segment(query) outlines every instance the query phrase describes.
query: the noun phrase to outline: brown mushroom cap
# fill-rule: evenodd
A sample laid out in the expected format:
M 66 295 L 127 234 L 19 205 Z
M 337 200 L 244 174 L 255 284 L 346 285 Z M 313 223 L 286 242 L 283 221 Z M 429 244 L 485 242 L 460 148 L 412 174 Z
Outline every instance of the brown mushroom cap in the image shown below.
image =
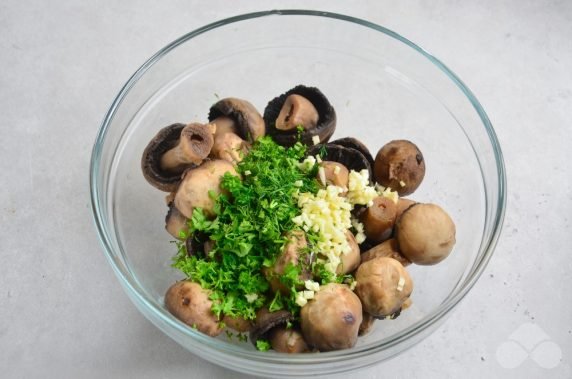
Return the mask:
M 417 203 L 416 201 L 410 199 L 404 198 L 399 198 L 397 203 L 396 210 L 396 221 L 403 213 L 403 212 L 413 205 Z
M 189 228 L 187 224 L 187 218 L 176 208 L 171 201 L 165 220 L 165 227 L 168 233 L 172 236 L 177 239 L 181 239 L 181 232 L 186 234 L 189 232 Z
M 176 317 L 188 325 L 210 336 L 216 336 L 222 332 L 221 326 L 216 316 L 211 310 L 212 302 L 209 298 L 210 291 L 203 289 L 199 284 L 188 281 L 180 281 L 171 286 L 168 290 L 165 296 L 165 304 L 168 310 Z
M 359 327 L 362 321 L 362 305 L 358 297 L 346 285 L 331 283 L 320 287 L 320 291 L 316 292 L 314 298 L 302 307 L 300 315 L 301 319 L 301 327 L 304 338 L 308 344 L 322 351 L 338 350 L 353 347 L 357 341 Z
M 224 324 L 229 328 L 241 333 L 249 332 L 254 324 L 252 322 L 241 317 L 234 317 L 226 315 L 225 315 L 223 319 Z
M 396 205 L 394 201 L 383 196 L 379 196 L 373 199 L 373 204 L 367 208 L 360 218 L 364 226 L 364 231 L 367 238 L 374 242 L 381 242 L 387 239 L 391 236 L 396 218 Z
M 214 217 L 215 198 L 223 191 L 220 186 L 223 175 L 228 172 L 232 175 L 238 176 L 237 172 L 232 164 L 224 160 L 212 160 L 204 163 L 200 166 L 194 169 L 185 172 L 174 199 L 174 203 L 178 210 L 187 218 L 191 218 L 194 207 L 202 208 L 207 217 Z
M 355 291 L 361 302 L 365 311 L 377 318 L 382 318 L 394 314 L 400 310 L 404 301 L 409 297 L 413 289 L 413 283 L 409 275 L 403 266 L 395 259 L 384 257 L 378 257 L 363 263 L 358 267 L 355 277 L 357 283 Z
M 346 230 L 345 234 L 348 243 L 350 247 L 350 251 L 346 254 L 340 255 L 341 262 L 336 269 L 336 274 L 343 275 L 354 271 L 360 264 L 360 249 L 358 244 L 353 234 L 348 230 Z
M 433 204 L 422 204 L 418 203 L 407 209 L 402 215 L 396 225 L 396 237 L 401 253 L 407 258 L 414 263 L 422 265 L 430 265 L 438 263 L 447 257 L 451 252 L 456 241 L 455 237 L 456 231 L 455 224 L 447 213 L 440 206 Z
M 271 100 L 266 107 L 264 111 L 264 119 L 266 126 L 266 134 L 271 135 L 275 142 L 283 146 L 293 146 L 298 140 L 298 132 L 296 128 L 289 130 L 280 130 L 275 127 L 276 121 L 280 113 L 287 98 L 293 94 L 299 95 L 305 98 L 314 106 L 318 113 L 318 117 L 317 126 L 303 131 L 300 136 L 300 141 L 307 145 L 314 145 L 313 138 L 318 135 L 320 142 L 327 142 L 334 133 L 336 125 L 336 114 L 334 109 L 323 93 L 317 88 L 298 85 L 285 93 Z
M 375 159 L 374 170 L 375 180 L 382 185 L 398 192 L 400 196 L 404 196 L 413 193 L 422 182 L 425 172 L 425 161 L 423 155 L 417 146 L 411 142 L 406 140 L 394 140 L 383 146 L 379 151 Z
M 238 132 L 237 134 L 243 139 L 252 143 L 261 137 L 265 135 L 265 125 L 261 115 L 255 107 L 249 102 L 245 100 L 236 98 L 224 98 L 215 103 L 210 109 L 208 119 L 211 121 L 224 116 L 232 119 L 235 123 Z
M 361 263 L 363 263 L 378 257 L 387 257 L 395 259 L 401 263 L 405 267 L 412 263 L 400 253 L 398 247 L 397 241 L 393 238 L 391 238 L 371 248 L 365 252 L 361 254 Z
M 363 318 L 362 322 L 359 327 L 358 336 L 362 336 L 367 334 L 372 330 L 376 319 L 368 313 L 364 311 L 362 319 Z
M 250 341 L 256 346 L 257 339 L 265 339 L 269 331 L 277 326 L 286 325 L 289 321 L 293 321 L 294 317 L 291 313 L 285 310 L 279 310 L 271 313 L 265 306 L 257 311 L 255 322 L 250 331 L 249 335 Z
M 309 352 L 310 350 L 303 337 L 302 333 L 298 329 L 292 328 L 288 328 L 284 326 L 280 326 L 272 329 L 269 333 L 269 340 L 272 347 L 275 351 L 287 353 L 300 353 Z
M 143 153 L 141 161 L 141 169 L 146 180 L 153 186 L 161 191 L 172 192 L 176 190 L 181 180 L 181 174 L 166 171 L 161 168 L 161 158 L 165 152 L 169 151 L 178 144 L 180 136 L 185 124 L 177 123 L 165 127 L 158 132 L 151 140 L 148 144 Z

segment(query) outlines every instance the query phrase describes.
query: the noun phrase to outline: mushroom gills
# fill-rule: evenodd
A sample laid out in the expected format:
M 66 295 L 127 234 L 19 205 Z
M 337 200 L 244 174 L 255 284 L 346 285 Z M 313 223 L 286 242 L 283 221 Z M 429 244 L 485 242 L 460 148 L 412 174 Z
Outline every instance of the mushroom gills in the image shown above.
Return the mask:
M 372 169 L 368 161 L 364 156 L 364 155 L 357 150 L 330 143 L 320 144 L 312 146 L 307 150 L 307 155 L 318 156 L 320 157 L 322 161 L 330 161 L 337 162 L 345 166 L 349 170 L 353 170 L 359 172 L 365 169 L 368 173 L 370 182 L 372 181 Z
M 165 153 L 173 148 L 178 144 L 181 132 L 186 125 L 181 123 L 175 123 L 161 129 L 151 140 L 146 147 L 142 155 L 141 162 L 141 168 L 144 176 L 148 183 L 161 191 L 170 192 L 176 191 L 181 180 L 181 174 L 169 172 L 161 168 L 161 158 Z
M 253 104 L 245 100 L 236 98 L 225 98 L 220 100 L 210 108 L 208 118 L 210 122 L 222 117 L 230 118 L 235 124 L 237 130 L 237 134 L 243 139 L 251 143 L 255 141 L 259 138 L 265 135 L 265 124 L 261 115 Z
M 359 151 L 366 158 L 369 163 L 372 170 L 374 166 L 374 159 L 366 145 L 357 139 L 352 137 L 344 137 L 346 138 L 337 139 L 329 143 L 340 145 L 347 148 L 352 148 Z
M 336 125 L 336 114 L 334 109 L 327 98 L 318 88 L 299 85 L 295 87 L 269 101 L 264 111 L 263 117 L 266 128 L 266 134 L 270 135 L 276 143 L 288 147 L 293 146 L 299 139 L 302 143 L 310 146 L 314 144 L 314 138 L 317 137 L 320 142 L 327 142 L 334 133 Z M 277 121 L 287 99 L 291 95 L 298 95 L 309 101 L 317 111 L 318 115 L 316 126 L 303 130 L 300 134 L 296 128 L 288 130 L 281 130 L 277 128 Z

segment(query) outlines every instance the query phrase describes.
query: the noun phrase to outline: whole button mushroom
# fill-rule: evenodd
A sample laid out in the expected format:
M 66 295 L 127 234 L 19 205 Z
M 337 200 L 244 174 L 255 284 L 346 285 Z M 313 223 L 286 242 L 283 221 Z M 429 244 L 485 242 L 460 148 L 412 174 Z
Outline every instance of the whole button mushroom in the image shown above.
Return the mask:
M 175 173 L 167 171 L 161 168 L 160 161 L 163 154 L 178 144 L 180 136 L 185 124 L 177 123 L 165 127 L 158 132 L 151 140 L 146 147 L 142 155 L 141 162 L 141 168 L 144 176 L 148 183 L 159 190 L 167 192 L 172 192 L 176 190 L 180 182 L 181 178 L 180 173 Z
M 338 145 L 331 143 L 325 143 L 312 146 L 307 150 L 307 154 L 312 156 L 319 155 L 323 161 L 337 162 L 343 165 L 348 170 L 353 170 L 359 172 L 363 170 L 367 170 L 371 181 L 372 175 L 372 168 L 366 157 L 359 151 L 355 149 Z M 325 151 L 325 155 L 321 155 L 324 153 Z
M 160 165 L 162 169 L 171 172 L 180 174 L 190 166 L 196 166 L 202 163 L 205 158 L 209 155 L 214 142 L 213 135 L 215 128 L 213 124 L 190 123 L 184 127 L 181 133 L 178 144 L 163 154 L 160 159 Z
M 311 146 L 315 144 L 316 137 L 321 142 L 327 142 L 334 132 L 336 125 L 336 114 L 334 109 L 323 93 L 317 88 L 298 85 L 285 93 L 271 100 L 265 108 L 263 117 L 266 127 L 266 134 L 271 135 L 274 141 L 279 144 L 287 147 L 292 146 L 299 140 L 304 144 Z M 304 129 L 300 134 L 294 124 L 299 121 L 303 124 Z M 317 120 L 314 116 L 312 106 L 317 112 Z M 303 115 L 299 120 L 298 115 Z M 291 128 L 293 124 L 295 128 Z
M 355 138 L 351 137 L 346 137 L 334 140 L 329 143 L 334 144 L 344 147 L 354 149 L 358 151 L 365 157 L 369 164 L 372 170 L 374 166 L 374 160 L 367 146 L 360 141 Z
M 187 218 L 175 207 L 173 201 L 169 205 L 169 209 L 167 214 L 165 218 L 165 227 L 168 233 L 172 236 L 177 239 L 181 239 L 181 232 L 187 234 L 189 230 L 187 223 Z
M 311 129 L 316 127 L 319 118 L 318 112 L 312 103 L 304 97 L 296 94 L 292 94 L 287 97 L 275 122 L 276 129 L 283 130 L 291 130 L 301 126 L 304 129 Z
M 235 122 L 232 118 L 224 116 L 220 116 L 210 122 L 216 126 L 213 146 L 209 155 L 209 157 L 217 159 L 223 159 L 235 164 L 241 161 L 248 151 L 250 146 L 244 139 L 239 136 L 239 129 Z M 242 128 L 248 132 L 248 125 L 246 125 Z
M 440 206 L 433 204 L 422 204 L 418 203 L 407 209 L 401 216 L 396 225 L 396 237 L 400 251 L 404 256 L 412 262 L 421 265 L 432 265 L 438 263 L 447 257 L 451 252 L 456 241 L 455 237 L 456 231 L 455 224 L 449 215 Z
M 361 263 L 363 263 L 378 257 L 387 257 L 395 259 L 401 263 L 405 267 L 412 263 L 400 253 L 397 242 L 394 238 L 392 238 L 387 240 L 380 244 L 373 247 L 361 254 Z
M 358 267 L 360 263 L 360 249 L 358 244 L 354 236 L 350 231 L 346 231 L 345 233 L 347 241 L 350 247 L 350 251 L 346 254 L 342 254 L 340 257 L 341 262 L 336 269 L 336 274 L 341 275 L 347 274 L 354 271 Z
M 175 196 L 174 203 L 175 207 L 187 218 L 191 218 L 195 207 L 202 208 L 204 213 L 208 217 L 214 217 L 214 209 L 216 196 L 220 194 L 222 190 L 220 186 L 223 175 L 228 172 L 232 175 L 238 176 L 237 172 L 232 164 L 224 160 L 212 160 L 204 163 L 198 167 L 185 172 Z
M 363 263 L 358 267 L 355 277 L 357 283 L 355 291 L 362 303 L 364 311 L 377 318 L 384 318 L 399 312 L 404 302 L 410 295 L 413 289 L 413 283 L 409 275 L 403 266 L 395 259 L 384 257 L 378 257 Z
M 212 302 L 209 298 L 210 291 L 203 289 L 199 284 L 188 281 L 180 281 L 171 286 L 168 290 L 165 296 L 165 304 L 170 313 L 191 327 L 195 328 L 201 332 L 213 337 L 219 335 L 223 330 L 216 316 L 211 310 Z
M 363 318 L 362 322 L 359 327 L 358 336 L 362 336 L 367 334 L 372 330 L 376 319 L 368 313 L 367 312 L 363 312 Z
M 261 115 L 251 103 L 245 100 L 236 98 L 225 98 L 220 100 L 210 108 L 208 118 L 211 123 L 222 117 L 226 117 L 232 120 L 236 128 L 236 134 L 241 138 L 251 143 L 255 141 L 259 138 L 265 135 L 265 124 Z
M 233 317 L 226 315 L 225 315 L 223 319 L 223 323 L 229 328 L 234 330 L 240 333 L 248 332 L 252 329 L 253 323 L 247 320 L 242 317 Z
M 316 292 L 314 298 L 302 307 L 300 314 L 302 334 L 307 343 L 321 351 L 328 351 L 344 349 L 353 347 L 357 341 L 358 331 L 362 321 L 362 305 L 359 298 L 345 285 L 334 283 L 330 283 L 324 286 L 320 287 L 320 291 Z
M 269 332 L 269 341 L 273 349 L 278 352 L 289 353 L 300 353 L 309 352 L 310 350 L 303 337 L 302 333 L 298 329 L 292 328 L 288 328 L 284 326 L 276 327 Z
M 271 313 L 267 307 L 264 307 L 257 310 L 255 322 L 250 330 L 249 337 L 253 345 L 256 346 L 256 342 L 260 339 L 267 339 L 269 332 L 274 328 L 287 325 L 287 323 L 294 320 L 294 316 L 289 312 L 285 310 L 278 310 Z
M 394 140 L 383 146 L 376 155 L 374 167 L 374 172 L 375 180 L 382 185 L 398 192 L 399 196 L 405 196 L 414 192 L 420 186 L 425 174 L 425 161 L 421 152 L 417 146 L 411 142 L 406 140 Z
M 360 218 L 364 226 L 364 231 L 367 238 L 374 242 L 381 242 L 389 238 L 393 231 L 393 227 L 396 219 L 397 207 L 394 201 L 381 195 L 373 199 L 373 204 L 367 208 Z
M 185 169 L 198 165 L 209 153 L 213 143 L 213 126 L 194 123 L 188 125 L 177 123 L 168 126 L 160 130 L 149 142 L 143 153 L 141 161 L 141 168 L 145 178 L 150 184 L 161 191 L 170 192 L 176 191 L 181 179 L 181 174 Z
M 413 205 L 416 204 L 416 201 L 410 199 L 404 198 L 399 198 L 397 203 L 396 210 L 396 221 L 403 213 L 403 212 Z

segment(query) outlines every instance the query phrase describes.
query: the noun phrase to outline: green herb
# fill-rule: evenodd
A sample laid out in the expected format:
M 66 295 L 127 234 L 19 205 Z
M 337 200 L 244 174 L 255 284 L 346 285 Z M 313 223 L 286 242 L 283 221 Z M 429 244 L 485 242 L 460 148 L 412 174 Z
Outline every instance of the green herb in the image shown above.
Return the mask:
M 194 255 L 189 257 L 186 252 L 185 244 L 180 242 L 173 266 L 180 270 L 191 280 L 211 291 L 212 309 L 217 316 L 225 315 L 242 317 L 249 320 L 255 319 L 256 312 L 267 300 L 269 285 L 262 272 L 262 267 L 271 267 L 287 240 L 286 236 L 291 231 L 299 228 L 291 220 L 300 213 L 294 194 L 298 192 L 318 192 L 318 185 L 313 172 L 306 173 L 299 169 L 299 162 L 305 155 L 307 147 L 299 143 L 287 149 L 277 144 L 269 137 L 264 137 L 255 142 L 251 150 L 237 166 L 237 171 L 244 179 L 225 173 L 220 186 L 227 191 L 216 198 L 215 207 L 216 218 L 210 221 L 200 208 L 195 208 L 189 223 L 190 233 L 202 233 L 216 243 L 207 260 Z M 294 286 L 298 285 L 299 267 L 291 265 L 280 279 L 291 290 L 293 296 L 280 298 L 275 296 L 271 304 L 274 309 L 296 310 Z M 244 175 L 248 170 L 250 175 Z M 294 185 L 301 182 L 301 186 Z
M 248 341 L 248 337 L 247 335 L 242 333 L 238 333 L 237 335 L 237 339 L 241 342 L 246 342 Z
M 264 352 L 270 350 L 271 346 L 269 342 L 265 340 L 261 339 L 258 339 L 256 342 L 256 348 L 260 351 Z

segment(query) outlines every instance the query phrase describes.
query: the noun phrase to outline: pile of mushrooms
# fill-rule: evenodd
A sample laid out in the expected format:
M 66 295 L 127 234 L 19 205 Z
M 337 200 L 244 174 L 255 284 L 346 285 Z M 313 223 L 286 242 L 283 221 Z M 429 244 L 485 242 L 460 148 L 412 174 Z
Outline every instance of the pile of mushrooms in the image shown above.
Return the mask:
M 299 140 L 309 146 L 308 155 L 324 154 L 319 163 L 322 168 L 318 182 L 343 188 L 342 197 L 347 191 L 350 171 L 368 170 L 371 185 L 378 185 L 398 193 L 398 199 L 379 195 L 367 206 L 356 207 L 352 213 L 363 225 L 366 240 L 359 245 L 351 230 L 346 231 L 350 251 L 341 257 L 342 262 L 336 271 L 338 275 L 350 274 L 354 279 L 353 285 L 334 283 L 322 285 L 301 309 L 298 318 L 284 310 L 272 312 L 266 307 L 260 308 L 254 321 L 224 316 L 220 321 L 211 310 L 210 292 L 199 285 L 188 280 L 177 282 L 168 289 L 165 298 L 166 308 L 180 320 L 206 334 L 216 336 L 223 331 L 221 320 L 229 328 L 241 332 L 249 332 L 251 342 L 255 344 L 260 339 L 268 340 L 275 351 L 290 353 L 337 350 L 354 347 L 358 337 L 370 331 L 376 319 L 393 319 L 411 304 L 413 281 L 406 269 L 409 264 L 432 265 L 442 261 L 452 252 L 455 242 L 455 225 L 449 215 L 438 205 L 418 202 L 401 196 L 411 195 L 420 185 L 425 175 L 425 159 L 417 146 L 408 140 L 395 140 L 384 145 L 373 158 L 366 146 L 355 138 L 348 137 L 328 142 L 335 130 L 336 116 L 334 109 L 324 95 L 316 88 L 300 85 L 270 101 L 262 116 L 249 101 L 233 98 L 222 99 L 210 108 L 207 123 L 174 124 L 161 129 L 144 150 L 141 164 L 144 176 L 151 185 L 167 193 L 166 229 L 175 239 L 188 235 L 187 221 L 196 207 L 201 207 L 208 217 L 214 217 L 214 195 L 221 193 L 220 182 L 225 172 L 238 176 L 235 166 L 247 154 L 252 143 L 267 133 L 282 146 L 290 146 Z M 272 267 L 266 268 L 264 272 L 272 291 L 287 294 L 289 290 L 278 279 L 288 264 L 296 265 L 309 256 L 300 254 L 307 245 L 304 232 L 297 231 L 288 236 L 289 241 Z M 213 242 L 201 240 L 200 236 L 190 236 L 186 242 L 187 252 L 202 251 L 206 253 Z M 299 278 L 302 282 L 312 278 L 312 271 L 302 270 Z M 312 262 L 305 262 L 305 267 L 310 267 Z

